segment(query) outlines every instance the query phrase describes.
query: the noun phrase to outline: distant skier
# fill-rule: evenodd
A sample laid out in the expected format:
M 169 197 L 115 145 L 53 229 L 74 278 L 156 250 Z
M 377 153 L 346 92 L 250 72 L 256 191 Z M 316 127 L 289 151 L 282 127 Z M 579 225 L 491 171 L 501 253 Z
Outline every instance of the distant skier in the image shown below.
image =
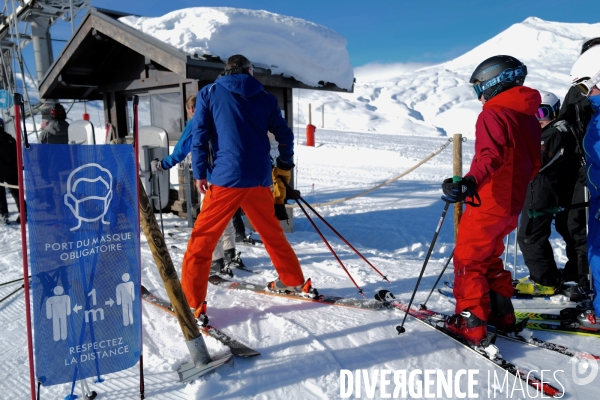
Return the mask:
M 197 188 L 202 193 L 206 193 L 201 212 L 195 223 L 182 265 L 182 286 L 191 307 L 199 311 L 205 299 L 211 263 L 211 255 L 219 238 L 235 212 L 241 206 L 253 226 L 259 233 L 280 278 L 269 284 L 269 289 L 274 291 L 305 292 L 310 291 L 310 279 L 305 282 L 298 259 L 286 238 L 279 222 L 275 216 L 273 195 L 271 191 L 272 174 L 289 182 L 293 161 L 293 134 L 282 115 L 275 97 L 264 90 L 262 84 L 253 77 L 254 67 L 247 58 L 241 55 L 234 55 L 227 60 L 224 73 L 214 83 L 203 88 L 198 95 L 192 126 L 193 143 L 192 148 L 193 170 Z M 272 171 L 269 155 L 270 147 L 267 131 L 271 131 L 278 141 L 280 154 L 277 160 L 277 167 Z M 209 166 L 209 142 L 214 154 L 213 166 Z M 207 180 L 207 169 L 211 170 L 211 185 Z
M 69 124 L 66 120 L 66 112 L 64 108 L 60 103 L 56 103 L 51 110 L 51 119 L 48 124 L 42 131 L 40 137 L 40 143 L 45 144 L 68 144 L 68 132 Z
M 4 130 L 4 120 L 0 118 L 0 183 L 4 183 L 16 186 L 18 185 L 18 172 L 16 141 L 15 138 Z M 9 219 L 8 206 L 6 196 L 6 187 L 0 185 L 0 223 L 9 224 Z M 15 202 L 18 209 L 20 211 L 19 194 L 19 190 L 15 188 L 8 188 Z
M 542 128 L 541 149 L 541 168 L 538 174 L 529 185 L 518 233 L 518 242 L 530 275 L 522 279 L 516 286 L 518 292 L 526 294 L 554 295 L 563 279 L 554 259 L 554 252 L 549 240 L 553 220 L 556 230 L 563 238 L 566 244 L 567 264 L 577 272 L 578 257 L 575 250 L 576 244 L 571 235 L 568 224 L 569 211 L 558 208 L 570 206 L 582 159 L 579 143 L 575 132 L 567 121 L 556 119 L 560 108 L 560 100 L 552 93 L 540 91 L 542 96 L 542 102 L 536 114 Z M 577 293 L 571 293 L 574 300 L 578 301 Z
M 243 268 L 245 266 L 235 246 L 236 240 L 233 219 L 227 225 L 216 246 L 212 256 L 212 263 L 211 268 L 212 272 L 233 276 L 232 268 Z M 168 170 L 177 164 L 182 162 L 190 154 L 192 147 L 192 126 L 191 121 L 193 117 L 194 113 L 197 95 L 190 95 L 186 101 L 186 109 L 188 121 L 172 153 L 162 160 L 157 159 L 151 160 L 151 169 L 152 173 L 162 173 L 162 171 Z M 202 204 L 203 197 L 201 194 L 200 199 L 200 204 Z
M 593 310 L 588 310 L 578 316 L 578 321 L 583 327 L 596 330 L 600 329 L 600 295 L 600 167 L 600 87 L 600 46 L 595 46 L 580 56 L 573 66 L 571 73 L 572 83 L 582 94 L 588 98 L 595 113 L 592 117 L 583 140 L 583 144 L 586 160 L 586 172 L 587 186 L 590 192 L 590 199 L 587 242 L 588 252 L 588 259 L 593 281 L 594 296 L 593 303 Z
M 523 85 L 527 72 L 527 67 L 514 57 L 499 54 L 484 61 L 472 73 L 470 82 L 483 107 L 476 124 L 475 154 L 469 172 L 457 182 L 451 178 L 443 182 L 444 201 L 453 203 L 480 196 L 480 204 L 468 202 L 458 228 L 458 237 L 453 260 L 455 276 L 453 293 L 456 299 L 456 313 L 446 322 L 446 328 L 476 345 L 484 344 L 487 337 L 487 322 L 505 331 L 515 330 L 515 318 L 511 298 L 514 291 L 510 272 L 504 269 L 501 257 L 504 250 L 503 238 L 517 227 L 517 221 L 525 200 L 528 184 L 538 171 L 540 163 L 539 159 L 541 128 L 535 116 L 541 101 L 540 93 Z

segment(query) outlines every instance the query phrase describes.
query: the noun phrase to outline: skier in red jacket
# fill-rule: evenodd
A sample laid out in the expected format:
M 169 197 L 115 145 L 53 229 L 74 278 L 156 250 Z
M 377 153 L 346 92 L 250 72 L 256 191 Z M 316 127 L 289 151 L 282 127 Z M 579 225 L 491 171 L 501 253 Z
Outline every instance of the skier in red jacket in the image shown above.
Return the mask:
M 514 311 L 510 298 L 514 291 L 510 272 L 504 270 L 501 256 L 504 250 L 503 238 L 516 228 L 518 217 L 524 204 L 528 184 L 537 173 L 540 166 L 539 149 L 541 137 L 541 129 L 535 115 L 541 102 L 539 91 L 523 86 L 527 71 L 526 66 L 514 57 L 499 54 L 480 63 L 469 79 L 483 107 L 476 124 L 475 153 L 469 172 L 460 180 L 450 178 L 443 182 L 444 200 L 452 203 L 464 201 L 469 198 L 481 200 L 476 203 L 468 201 L 459 225 L 458 236 L 453 260 L 455 276 L 453 293 L 456 299 L 456 313 L 446 323 L 447 329 L 478 346 L 487 344 L 487 322 L 508 333 L 516 329 Z

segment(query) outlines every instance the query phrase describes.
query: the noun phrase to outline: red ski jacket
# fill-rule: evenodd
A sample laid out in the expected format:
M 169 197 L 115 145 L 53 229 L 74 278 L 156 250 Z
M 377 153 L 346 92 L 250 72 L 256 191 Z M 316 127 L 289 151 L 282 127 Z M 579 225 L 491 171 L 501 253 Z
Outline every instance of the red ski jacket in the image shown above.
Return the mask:
M 479 211 L 499 216 L 512 216 L 520 213 L 524 203 L 528 184 L 536 175 L 540 167 L 540 158 L 541 128 L 535 114 L 541 102 L 541 97 L 538 91 L 524 86 L 517 86 L 497 95 L 485 103 L 476 123 L 475 153 L 469 173 L 465 174 L 475 177 L 481 201 Z

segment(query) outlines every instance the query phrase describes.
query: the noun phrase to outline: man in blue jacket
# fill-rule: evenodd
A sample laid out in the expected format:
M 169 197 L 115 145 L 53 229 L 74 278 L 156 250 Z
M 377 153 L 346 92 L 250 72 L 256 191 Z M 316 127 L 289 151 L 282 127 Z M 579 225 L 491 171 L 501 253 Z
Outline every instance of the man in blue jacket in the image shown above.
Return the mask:
M 192 159 L 194 176 L 198 190 L 205 195 L 201 212 L 195 224 L 182 265 L 182 286 L 190 306 L 200 312 L 205 299 L 211 263 L 211 255 L 220 236 L 233 215 L 240 206 L 260 236 L 279 276 L 278 280 L 268 284 L 270 290 L 282 292 L 310 293 L 310 279 L 305 282 L 298 259 L 286 238 L 274 211 L 274 199 L 271 189 L 273 175 L 288 182 L 293 166 L 293 134 L 282 115 L 276 98 L 265 90 L 260 82 L 253 77 L 254 69 L 249 60 L 241 55 L 234 55 L 227 60 L 225 70 L 214 83 L 203 88 L 198 94 L 194 116 L 192 120 Z M 279 145 L 279 155 L 276 168 L 272 169 L 270 158 L 270 144 L 267 134 L 268 130 L 273 133 Z M 207 180 L 207 170 L 211 174 L 210 187 Z M 209 153 L 212 159 L 209 163 Z

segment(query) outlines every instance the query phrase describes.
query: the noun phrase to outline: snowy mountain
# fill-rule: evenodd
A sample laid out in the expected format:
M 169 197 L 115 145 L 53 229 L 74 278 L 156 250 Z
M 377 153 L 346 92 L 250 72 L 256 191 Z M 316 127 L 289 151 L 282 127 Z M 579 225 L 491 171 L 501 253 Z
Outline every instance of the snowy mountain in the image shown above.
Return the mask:
M 513 55 L 528 66 L 528 75 L 524 85 L 553 92 L 562 99 L 568 90 L 570 83 L 569 72 L 579 53 L 583 39 L 598 36 L 600 24 L 583 24 L 551 22 L 532 17 L 516 24 L 456 59 L 437 65 L 399 71 L 396 76 L 390 76 L 390 70 L 383 71 L 383 79 L 373 73 L 368 65 L 356 69 L 356 82 L 353 94 L 324 93 L 306 90 L 296 90 L 294 100 L 299 103 L 296 125 L 303 126 L 308 123 L 308 103 L 312 103 L 313 123 L 318 128 L 322 126 L 321 106 L 325 107 L 325 129 L 421 135 L 451 135 L 458 133 L 473 138 L 475 119 L 481 108 L 468 83 L 471 74 L 477 65 L 488 57 L 500 54 Z M 382 70 L 381 66 L 375 65 L 374 69 Z

